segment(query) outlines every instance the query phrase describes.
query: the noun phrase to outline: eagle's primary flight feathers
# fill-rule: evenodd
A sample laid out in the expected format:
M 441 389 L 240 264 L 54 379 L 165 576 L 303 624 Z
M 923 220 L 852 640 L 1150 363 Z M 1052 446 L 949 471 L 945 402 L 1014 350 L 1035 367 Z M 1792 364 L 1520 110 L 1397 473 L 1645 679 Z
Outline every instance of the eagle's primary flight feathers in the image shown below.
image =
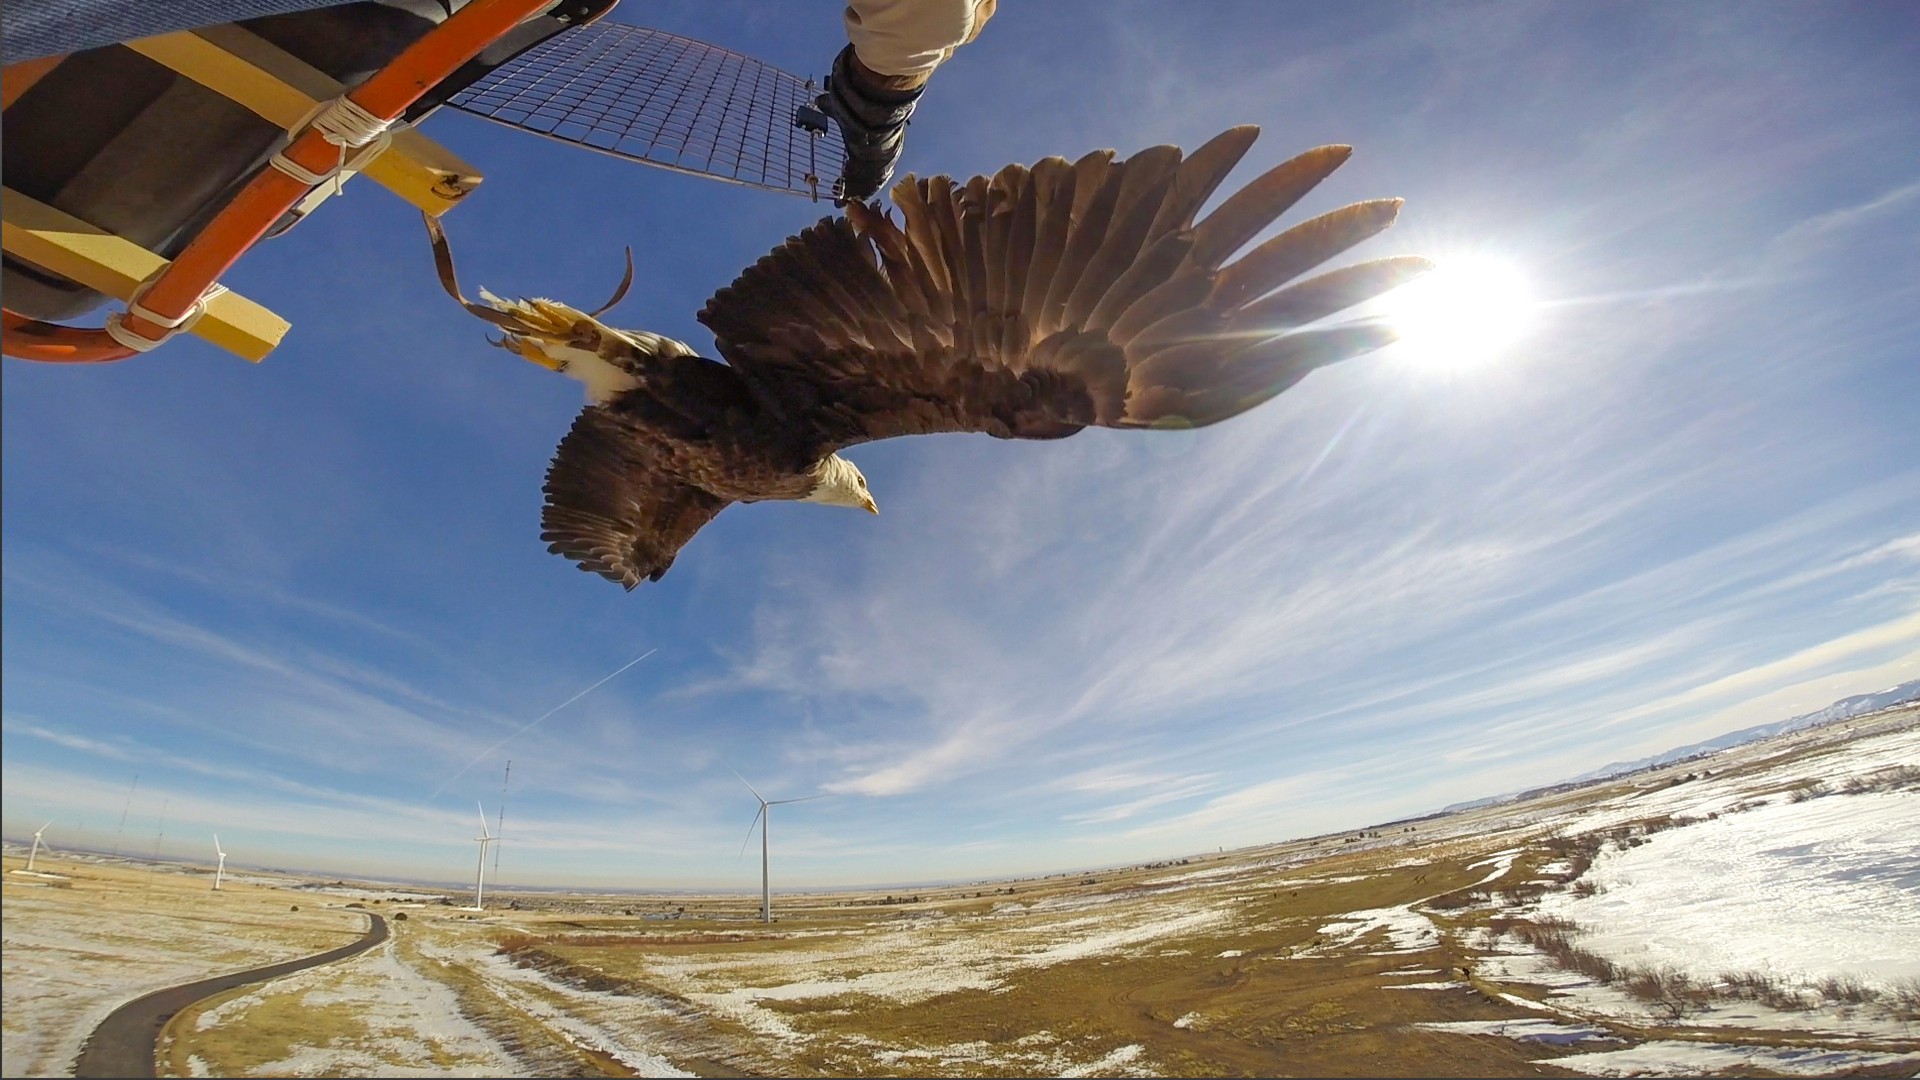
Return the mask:
M 1192 427 L 1215 423 L 1269 400 L 1315 368 L 1385 346 L 1393 332 L 1375 320 L 1316 326 L 1322 319 L 1397 286 L 1430 267 L 1415 256 L 1386 258 L 1295 279 L 1393 223 L 1400 200 L 1359 202 L 1294 226 L 1225 263 L 1348 158 L 1350 147 L 1321 146 L 1268 170 L 1196 224 L 1193 218 L 1258 135 L 1248 126 L 1227 130 L 1187 157 L 1175 146 L 1156 146 L 1119 162 L 1106 150 L 1070 162 L 1056 157 L 957 184 L 945 177 L 903 179 L 891 192 L 902 222 L 857 203 L 792 237 L 711 298 L 698 317 L 714 333 L 723 365 L 657 335 L 610 329 L 588 314 L 545 300 L 467 305 L 506 331 L 506 348 L 587 382 L 594 397 L 559 447 L 547 477 L 542 537 L 553 551 L 628 588 L 660 577 L 692 536 L 731 502 L 799 498 L 876 510 L 863 476 L 835 451 L 870 440 L 937 432 L 982 432 L 1002 438 L 1053 439 L 1096 425 L 1116 428 Z M 443 281 L 458 296 L 444 239 L 435 231 Z

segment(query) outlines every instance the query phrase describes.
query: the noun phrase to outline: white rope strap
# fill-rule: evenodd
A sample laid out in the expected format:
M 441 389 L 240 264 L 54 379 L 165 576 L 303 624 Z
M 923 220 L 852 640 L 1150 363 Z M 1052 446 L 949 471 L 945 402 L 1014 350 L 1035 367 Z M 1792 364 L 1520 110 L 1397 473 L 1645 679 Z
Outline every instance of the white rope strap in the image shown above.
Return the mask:
M 205 314 L 208 303 L 229 290 L 219 282 L 212 285 L 179 317 L 168 317 L 146 307 L 142 301 L 147 292 L 167 267 L 162 266 L 137 286 L 127 301 L 127 311 L 111 314 L 105 322 L 104 331 L 118 343 L 137 352 L 146 353 L 181 333 L 189 332 Z M 147 338 L 123 324 L 129 315 L 166 328 L 167 332 L 157 339 Z
M 344 95 L 318 104 L 288 131 L 290 144 L 310 128 L 320 133 L 325 141 L 340 148 L 339 158 L 331 169 L 323 173 L 316 173 L 287 158 L 283 152 L 276 152 L 268 164 L 312 189 L 334 178 L 336 195 L 339 191 L 338 179 L 343 171 L 360 169 L 390 146 L 392 129 L 399 123 L 381 119 Z M 349 159 L 347 153 L 349 146 L 360 150 Z

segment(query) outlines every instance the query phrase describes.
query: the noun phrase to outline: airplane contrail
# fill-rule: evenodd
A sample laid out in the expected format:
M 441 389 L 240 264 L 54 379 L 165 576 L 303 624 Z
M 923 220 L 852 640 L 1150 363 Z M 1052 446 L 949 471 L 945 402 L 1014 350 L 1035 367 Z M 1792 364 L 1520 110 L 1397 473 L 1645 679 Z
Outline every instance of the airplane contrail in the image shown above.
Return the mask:
M 489 755 L 550 717 L 611 680 L 658 651 L 657 647 L 647 651 L 512 733 L 493 744 L 441 784 L 430 797 L 437 797 L 453 782 Z

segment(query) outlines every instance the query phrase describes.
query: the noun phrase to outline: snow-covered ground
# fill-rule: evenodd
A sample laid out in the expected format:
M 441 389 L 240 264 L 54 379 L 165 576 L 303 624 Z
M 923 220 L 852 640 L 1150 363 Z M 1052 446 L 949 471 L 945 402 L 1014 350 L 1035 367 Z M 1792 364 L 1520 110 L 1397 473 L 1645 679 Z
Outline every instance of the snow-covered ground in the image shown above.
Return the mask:
M 545 977 L 539 972 L 516 966 L 486 943 L 462 936 L 436 934 L 420 938 L 417 944 L 423 957 L 467 967 L 481 974 L 485 990 L 506 1009 L 532 1019 L 564 1042 L 612 1058 L 639 1077 L 681 1077 L 694 1075 L 673 1065 L 661 1038 L 663 1008 L 649 998 L 580 989 Z
M 86 1037 L 113 1008 L 145 993 L 209 976 L 282 961 L 346 943 L 364 931 L 366 923 L 357 913 L 338 911 L 290 912 L 283 905 L 268 919 L 259 908 L 196 891 L 189 898 L 178 895 L 171 880 L 157 889 L 142 889 L 136 880 L 105 890 L 83 879 L 72 890 L 26 889 L 8 880 L 0 917 L 5 943 L 0 953 L 0 1000 L 4 1001 L 4 1039 L 0 1070 L 6 1076 L 68 1075 Z
M 1603 850 L 1586 876 L 1600 891 L 1585 897 L 1570 892 L 1552 893 L 1540 904 L 1540 913 L 1572 920 L 1581 928 L 1579 945 L 1621 963 L 1679 971 L 1708 984 L 1725 973 L 1758 972 L 1806 985 L 1830 976 L 1852 976 L 1883 992 L 1903 980 L 1920 982 L 1920 793 L 1869 793 L 1772 804 L 1656 834 L 1641 846 Z
M 1527 823 L 1572 838 L 1669 816 L 1680 824 L 1603 846 L 1582 879 L 1501 913 L 1540 922 L 1570 921 L 1573 945 L 1624 968 L 1682 976 L 1696 995 L 1651 1000 L 1562 968 L 1531 946 L 1475 931 L 1462 942 L 1481 953 L 1474 972 L 1482 980 L 1539 987 L 1539 997 L 1501 994 L 1510 1004 L 1548 1014 L 1537 1023 L 1573 1032 L 1617 1022 L 1641 1030 L 1777 1033 L 1792 1045 L 1744 1045 L 1718 1034 L 1706 1039 L 1658 1039 L 1552 1059 L 1553 1065 L 1601 1076 L 1694 1075 L 1760 1070 L 1786 1075 L 1825 1075 L 1888 1067 L 1920 1073 L 1920 791 L 1910 781 L 1885 783 L 1892 773 L 1920 762 L 1920 728 L 1910 710 L 1904 721 L 1842 746 L 1831 729 L 1811 731 L 1638 777 L 1618 795 L 1531 815 Z M 1778 1008 L 1739 996 L 1723 980 L 1747 974 L 1769 980 L 1798 1004 Z
M 253 1010 L 285 1000 L 304 1010 L 346 1005 L 363 1026 L 363 1032 L 350 1038 L 331 1037 L 318 1045 L 293 1043 L 284 1057 L 251 1068 L 255 1075 L 320 1076 L 503 1076 L 517 1072 L 515 1059 L 461 1013 L 454 993 L 397 956 L 392 938 L 378 948 L 335 964 L 309 969 L 256 988 L 199 1013 L 192 1026 L 197 1033 L 244 1023 Z M 193 1076 L 221 1075 L 225 1072 L 198 1058 L 188 1059 Z

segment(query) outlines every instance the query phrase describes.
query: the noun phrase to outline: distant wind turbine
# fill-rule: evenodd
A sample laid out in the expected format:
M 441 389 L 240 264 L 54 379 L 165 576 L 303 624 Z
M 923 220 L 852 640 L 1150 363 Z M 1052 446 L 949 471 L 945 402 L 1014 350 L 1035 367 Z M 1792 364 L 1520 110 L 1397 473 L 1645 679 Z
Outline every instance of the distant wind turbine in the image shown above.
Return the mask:
M 484 808 L 477 800 L 476 805 L 479 811 L 479 818 L 481 826 L 481 836 L 474 838 L 480 844 L 476 881 L 475 904 L 473 910 L 478 911 L 484 910 L 483 903 L 483 888 L 488 846 L 497 838 L 489 832 L 484 814 Z
M 37 855 L 43 846 L 42 837 L 47 828 L 54 824 L 51 819 L 33 834 L 33 843 L 28 860 L 24 869 L 29 872 L 33 871 Z
M 504 814 L 510 780 L 511 766 L 511 759 L 506 762 L 505 773 L 503 778 L 502 801 L 498 810 L 495 834 L 497 843 L 494 852 L 494 870 L 497 881 L 501 854 L 504 844 Z
M 224 863 L 227 855 L 222 848 L 216 832 L 213 836 L 218 860 L 216 871 L 216 877 L 213 887 L 213 891 L 220 891 L 224 873 Z
M 770 806 L 808 801 L 824 796 L 819 794 L 800 798 L 770 801 L 765 799 L 742 777 L 736 772 L 735 774 L 754 796 L 760 806 L 743 843 L 743 852 L 746 842 L 750 840 L 755 826 L 759 827 L 762 838 L 762 880 L 763 888 L 762 923 L 771 923 L 769 865 L 769 844 Z

